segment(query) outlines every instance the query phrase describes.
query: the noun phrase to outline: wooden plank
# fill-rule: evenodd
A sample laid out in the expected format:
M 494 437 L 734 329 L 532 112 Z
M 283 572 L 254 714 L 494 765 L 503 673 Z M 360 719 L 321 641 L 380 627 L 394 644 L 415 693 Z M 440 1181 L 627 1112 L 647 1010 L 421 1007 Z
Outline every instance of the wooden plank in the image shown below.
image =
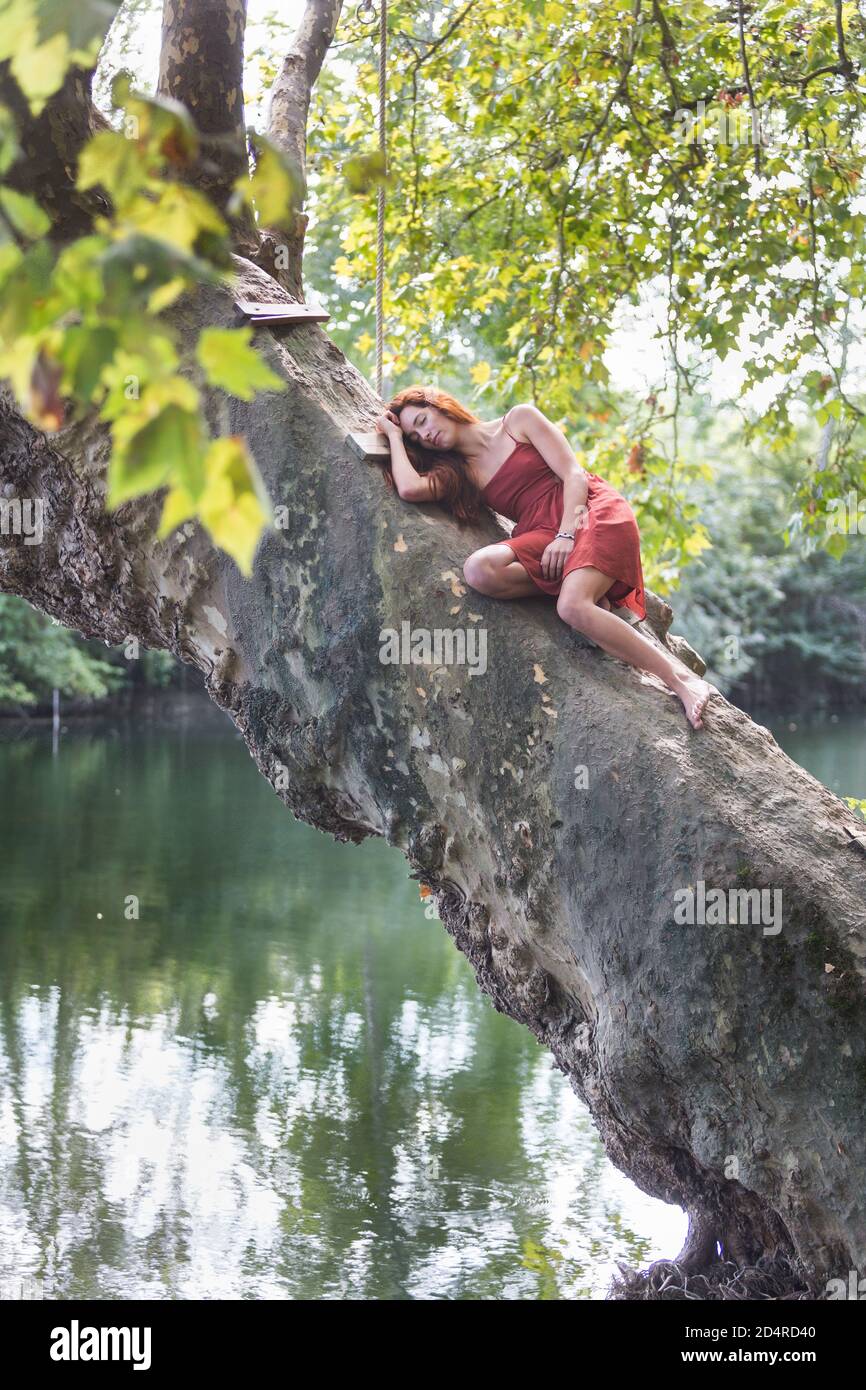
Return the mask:
M 331 317 L 328 312 L 317 310 L 305 304 L 298 304 L 281 301 L 254 301 L 238 298 L 235 302 L 236 307 L 247 317 L 256 322 L 267 324 L 281 323 L 324 322 Z
M 383 457 L 390 457 L 390 446 L 386 435 L 374 431 L 370 432 L 362 432 L 352 431 L 346 436 L 346 441 L 354 454 L 360 459 L 373 459 Z
M 289 326 L 315 322 L 324 323 L 330 318 L 330 314 L 310 311 L 304 314 L 257 315 L 248 317 L 250 323 L 257 325 L 278 325 Z

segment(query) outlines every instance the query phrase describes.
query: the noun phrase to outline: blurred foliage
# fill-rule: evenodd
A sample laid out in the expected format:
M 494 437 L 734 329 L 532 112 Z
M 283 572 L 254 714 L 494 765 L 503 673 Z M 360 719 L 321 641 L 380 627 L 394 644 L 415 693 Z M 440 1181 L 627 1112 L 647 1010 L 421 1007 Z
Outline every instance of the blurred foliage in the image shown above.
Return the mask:
M 11 73 L 35 115 L 40 113 L 48 100 L 61 86 L 71 65 L 88 66 L 95 62 L 107 30 L 120 6 L 121 0 L 75 0 L 74 5 L 61 0 L 3 0 L 0 4 L 0 61 L 9 61 Z
M 52 431 L 96 406 L 112 432 L 108 506 L 166 487 L 162 535 L 195 516 L 248 576 L 262 527 L 271 519 L 271 506 L 244 438 L 211 438 L 203 409 L 206 388 L 218 388 L 248 401 L 260 390 L 285 390 L 285 382 L 270 370 L 250 345 L 250 328 L 204 330 L 196 344 L 182 341 L 162 312 L 197 285 L 231 281 L 230 225 L 211 201 L 184 179 L 199 154 L 199 135 L 187 111 L 175 101 L 135 92 L 127 73 L 117 73 L 111 85 L 114 127 L 96 132 L 81 151 L 75 180 L 79 191 L 98 190 L 108 199 L 109 214 L 95 216 L 91 232 L 59 248 L 51 238 L 51 219 L 34 197 L 0 186 L 0 376 L 8 380 L 23 411 L 41 430 Z M 88 19 L 79 44 L 52 47 L 57 62 L 45 71 L 43 29 L 55 16 L 56 0 L 7 0 L 8 35 L 0 49 L 35 115 L 61 84 L 69 64 L 85 53 L 92 60 L 117 6 L 82 0 Z M 253 174 L 238 179 L 227 214 L 258 210 L 268 226 L 290 225 L 297 213 L 298 183 L 288 163 L 264 137 L 256 136 Z M 0 106 L 0 178 L 21 156 L 13 113 Z M 68 6 L 67 27 L 77 28 Z

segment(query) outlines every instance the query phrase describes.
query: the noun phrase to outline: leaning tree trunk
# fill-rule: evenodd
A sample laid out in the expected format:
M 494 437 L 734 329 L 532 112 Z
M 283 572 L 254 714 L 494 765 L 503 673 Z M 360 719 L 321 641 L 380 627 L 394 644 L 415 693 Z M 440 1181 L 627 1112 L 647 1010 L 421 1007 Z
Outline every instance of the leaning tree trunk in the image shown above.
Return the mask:
M 4 495 L 45 499 L 44 543 L 0 536 L 0 586 L 86 634 L 117 643 L 131 634 L 200 668 L 213 699 L 232 715 L 258 766 L 296 816 L 344 840 L 380 834 L 406 855 L 416 876 L 435 891 L 441 918 L 497 1008 L 530 1027 L 591 1110 L 610 1159 L 646 1192 L 687 1209 L 691 1228 L 682 1263 L 691 1270 L 713 1264 L 717 1248 L 742 1267 L 769 1253 L 790 1261 L 815 1294 L 827 1278 L 866 1267 L 866 1019 L 864 989 L 866 867 L 857 821 L 841 801 L 785 756 L 766 729 L 717 696 L 699 733 L 688 727 L 679 704 L 656 681 L 616 662 L 571 632 L 547 602 L 500 603 L 466 589 L 461 560 L 496 524 L 466 534 L 434 506 L 412 507 L 384 490 L 379 472 L 354 457 L 346 432 L 369 427 L 380 406 L 369 387 L 317 325 L 259 332 L 260 345 L 290 389 L 250 403 L 213 399 L 222 426 L 247 435 L 285 526 L 264 535 L 250 582 L 191 524 L 162 544 L 154 539 L 159 500 L 130 503 L 108 516 L 103 507 L 108 442 L 97 424 L 76 424 L 47 440 L 4 406 L 0 428 Z M 783 926 L 777 935 L 755 926 L 678 926 L 674 893 L 702 882 L 714 888 L 782 890 Z M 416 629 L 485 632 L 487 666 L 390 664 L 381 660 L 385 630 L 406 624 Z M 204 324 L 232 323 L 231 296 L 208 288 L 175 312 L 190 341 Z M 244 295 L 273 298 L 273 281 L 249 262 L 238 261 Z

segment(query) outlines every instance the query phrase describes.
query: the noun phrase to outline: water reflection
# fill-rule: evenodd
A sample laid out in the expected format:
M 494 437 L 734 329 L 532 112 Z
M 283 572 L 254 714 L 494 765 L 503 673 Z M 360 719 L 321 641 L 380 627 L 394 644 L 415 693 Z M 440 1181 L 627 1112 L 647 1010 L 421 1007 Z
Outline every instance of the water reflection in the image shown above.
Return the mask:
M 529 1033 L 494 1011 L 438 921 L 428 919 L 401 857 L 380 843 L 344 847 L 292 819 L 259 775 L 229 725 L 196 715 L 176 727 L 129 725 L 66 733 L 53 760 L 50 729 L 0 741 L 2 772 L 0 910 L 0 1279 L 41 1277 L 48 1298 L 570 1298 L 603 1296 L 617 1258 L 633 1262 L 675 1252 L 685 1231 L 683 1213 L 646 1198 L 608 1163 L 580 1102 Z

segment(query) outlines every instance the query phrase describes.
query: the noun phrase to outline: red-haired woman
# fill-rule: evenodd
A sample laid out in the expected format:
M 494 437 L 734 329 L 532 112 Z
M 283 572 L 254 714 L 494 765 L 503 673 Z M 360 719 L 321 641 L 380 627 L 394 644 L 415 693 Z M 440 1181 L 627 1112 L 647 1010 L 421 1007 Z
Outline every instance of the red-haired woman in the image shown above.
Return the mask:
M 690 724 L 702 728 L 702 713 L 714 688 L 609 610 L 624 605 L 642 619 L 645 613 L 639 530 L 630 505 L 610 484 L 580 467 L 562 431 L 532 404 L 515 405 L 501 420 L 480 421 L 453 397 L 434 388 L 410 387 L 396 394 L 376 424 L 389 438 L 390 456 L 382 471 L 402 499 L 412 502 L 440 501 L 461 522 L 477 521 L 484 505 L 516 523 L 509 539 L 483 547 L 468 556 L 463 569 L 466 582 L 481 593 L 504 600 L 543 594 L 557 596 L 557 611 L 564 621 L 614 656 L 661 678 L 681 701 Z

